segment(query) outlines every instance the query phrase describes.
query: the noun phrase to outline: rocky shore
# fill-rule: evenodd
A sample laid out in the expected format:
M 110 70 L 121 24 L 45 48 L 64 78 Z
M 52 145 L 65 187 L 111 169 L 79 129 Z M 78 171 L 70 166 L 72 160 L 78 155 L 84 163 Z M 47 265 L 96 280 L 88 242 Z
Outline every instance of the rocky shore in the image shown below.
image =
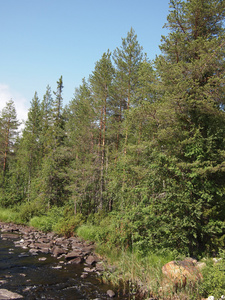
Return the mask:
M 45 233 L 40 231 L 35 228 L 23 225 L 19 225 L 10 223 L 6 223 L 0 222 L 1 238 L 13 240 L 15 247 L 20 247 L 27 250 L 31 255 L 36 255 L 43 254 L 43 256 L 38 259 L 46 259 L 44 255 L 47 254 L 49 254 L 58 259 L 60 263 L 58 264 L 57 268 L 62 268 L 62 264 L 84 264 L 84 268 L 81 277 L 86 278 L 90 272 L 94 272 L 100 277 L 105 269 L 105 264 L 103 260 L 94 253 L 95 248 L 94 243 L 90 242 L 83 241 L 76 237 L 72 237 L 68 238 L 62 237 L 53 232 Z M 3 298 L 4 291 L 0 289 L 0 299 L 15 299 L 12 294 L 12 298 Z M 115 293 L 110 290 L 107 293 L 109 297 L 114 297 Z M 5 290 L 5 293 L 10 291 Z

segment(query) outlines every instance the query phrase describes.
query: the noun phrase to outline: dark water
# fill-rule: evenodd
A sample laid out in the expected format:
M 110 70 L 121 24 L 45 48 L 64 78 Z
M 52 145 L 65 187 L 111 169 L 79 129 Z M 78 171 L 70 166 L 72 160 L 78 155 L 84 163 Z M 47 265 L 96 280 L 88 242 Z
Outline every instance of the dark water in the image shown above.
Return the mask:
M 89 273 L 87 278 L 83 279 L 81 276 L 85 266 L 83 265 L 66 264 L 59 259 L 54 258 L 49 254 L 39 254 L 35 256 L 31 254 L 26 250 L 14 246 L 13 240 L 8 239 L 4 240 L 0 237 L 0 288 L 15 292 L 21 295 L 26 299 L 49 299 L 63 299 L 69 300 L 76 299 L 110 299 L 107 295 L 107 290 L 112 289 L 115 291 L 116 295 L 113 299 L 134 299 L 128 295 L 124 295 L 111 286 L 102 283 L 95 273 Z M 44 261 L 38 260 L 43 257 L 47 259 Z

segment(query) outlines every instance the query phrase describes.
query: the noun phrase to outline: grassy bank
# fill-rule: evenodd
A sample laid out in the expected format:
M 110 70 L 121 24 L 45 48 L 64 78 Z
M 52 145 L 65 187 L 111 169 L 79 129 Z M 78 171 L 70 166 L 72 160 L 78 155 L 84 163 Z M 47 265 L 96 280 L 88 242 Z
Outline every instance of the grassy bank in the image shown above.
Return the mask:
M 103 275 L 103 281 L 113 283 L 116 287 L 123 285 L 125 290 L 129 289 L 130 296 L 135 299 L 136 295 L 144 294 L 144 298 L 151 297 L 158 299 L 200 299 L 205 298 L 212 294 L 218 300 L 225 292 L 225 251 L 219 252 L 219 261 L 215 264 L 212 258 L 203 259 L 207 266 L 202 270 L 204 279 L 200 284 L 193 286 L 186 286 L 185 288 L 175 291 L 172 285 L 165 287 L 162 274 L 162 266 L 168 262 L 174 260 L 181 260 L 185 256 L 174 251 L 165 250 L 156 251 L 140 250 L 137 245 L 129 246 L 125 242 L 126 233 L 115 232 L 115 225 L 114 220 L 104 216 L 98 216 L 96 220 L 85 219 L 79 214 L 75 217 L 65 213 L 65 209 L 53 208 L 47 213 L 24 218 L 25 214 L 22 209 L 12 209 L 0 208 L 0 221 L 24 224 L 35 227 L 43 231 L 54 231 L 59 234 L 67 236 L 76 235 L 85 240 L 94 241 L 96 244 L 96 252 L 107 261 L 107 268 Z
M 151 251 L 145 251 L 145 254 L 137 248 L 133 247 L 132 250 L 113 246 L 104 236 L 102 231 L 111 233 L 111 228 L 107 228 L 102 226 L 96 226 L 84 224 L 78 228 L 76 232 L 78 236 L 82 237 L 86 240 L 97 241 L 97 252 L 102 256 L 107 258 L 107 262 L 115 268 L 109 267 L 108 272 L 105 272 L 103 279 L 109 281 L 115 285 L 123 284 L 124 288 L 128 288 L 131 295 L 134 295 L 134 300 L 136 294 L 143 294 L 145 299 L 152 297 L 159 300 L 164 299 L 196 300 L 206 298 L 212 294 L 215 298 L 213 299 L 224 299 L 220 297 L 225 294 L 225 251 L 221 250 L 217 258 L 207 257 L 202 258 L 200 262 L 204 262 L 205 266 L 202 270 L 204 280 L 194 285 L 188 285 L 182 288 L 174 289 L 174 285 L 171 283 L 165 283 L 162 272 L 162 266 L 168 262 L 174 260 L 183 260 L 185 255 L 177 253 L 177 251 L 162 250 L 153 252 Z

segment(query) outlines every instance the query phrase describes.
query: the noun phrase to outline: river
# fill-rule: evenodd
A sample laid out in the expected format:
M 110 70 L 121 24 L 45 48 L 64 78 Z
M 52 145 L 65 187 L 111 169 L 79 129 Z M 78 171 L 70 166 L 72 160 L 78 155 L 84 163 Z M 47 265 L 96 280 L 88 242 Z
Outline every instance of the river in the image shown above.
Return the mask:
M 123 295 L 122 291 L 118 291 L 113 287 L 107 284 L 103 284 L 100 279 L 96 274 L 89 272 L 86 278 L 82 278 L 82 276 L 85 266 L 84 264 L 68 264 L 48 254 L 41 253 L 34 255 L 27 250 L 20 247 L 15 247 L 14 242 L 15 239 L 0 237 L 0 289 L 5 289 L 20 294 L 25 299 L 35 300 L 42 299 L 66 300 L 83 299 L 110 299 L 106 292 L 109 290 L 115 290 L 115 296 L 111 299 L 135 299 L 128 295 Z

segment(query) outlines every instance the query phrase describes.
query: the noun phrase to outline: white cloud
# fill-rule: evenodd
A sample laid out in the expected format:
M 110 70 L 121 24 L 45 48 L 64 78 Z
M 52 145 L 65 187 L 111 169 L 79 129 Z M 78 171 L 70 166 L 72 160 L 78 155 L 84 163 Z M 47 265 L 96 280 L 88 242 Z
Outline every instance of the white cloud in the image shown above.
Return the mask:
M 9 86 L 6 84 L 4 84 L 0 83 L 0 111 L 5 107 L 6 103 L 7 102 L 12 99 L 14 101 L 17 115 L 17 119 L 20 121 L 24 120 L 24 122 L 27 118 L 27 115 L 28 109 L 26 106 L 26 102 L 27 102 L 26 98 L 17 92 L 11 90 Z

